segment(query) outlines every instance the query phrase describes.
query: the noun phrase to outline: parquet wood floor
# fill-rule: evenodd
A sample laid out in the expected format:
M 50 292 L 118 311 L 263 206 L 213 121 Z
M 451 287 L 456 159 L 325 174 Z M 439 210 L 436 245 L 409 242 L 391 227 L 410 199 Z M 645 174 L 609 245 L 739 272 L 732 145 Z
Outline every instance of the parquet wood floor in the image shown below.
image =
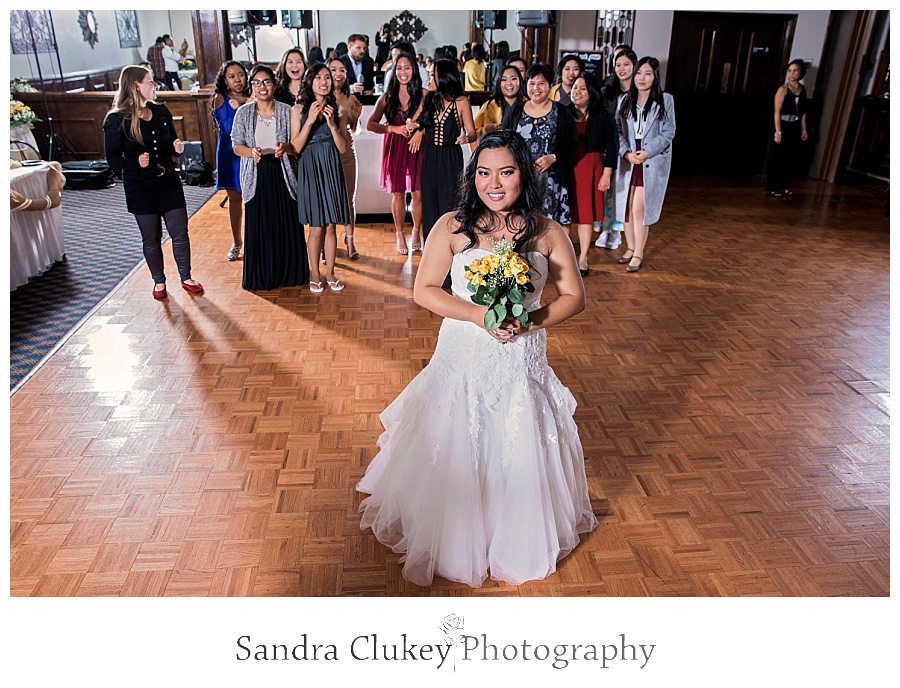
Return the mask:
M 242 263 L 227 263 L 227 214 L 214 199 L 190 222 L 195 274 L 208 288 L 204 297 L 190 297 L 172 280 L 168 303 L 153 302 L 147 268 L 140 270 L 11 399 L 11 594 L 21 596 L 328 596 L 434 595 L 609 596 L 883 596 L 889 594 L 889 232 L 881 201 L 865 192 L 808 181 L 791 200 L 767 200 L 757 184 L 698 178 L 672 181 L 662 223 L 652 230 L 643 270 L 631 276 L 615 260 L 619 253 L 592 249 L 587 311 L 550 333 L 550 363 L 576 396 L 591 496 L 600 524 L 548 579 L 514 587 L 489 581 L 480 590 L 438 579 L 426 590 L 403 580 L 397 556 L 359 529 L 357 482 L 374 454 L 381 426 L 377 415 L 430 359 L 440 319 L 414 305 L 410 290 L 419 256 L 399 257 L 388 224 L 363 225 L 358 230 L 359 262 L 339 254 L 339 276 L 349 284 L 342 294 L 295 288 L 253 294 L 240 289 Z

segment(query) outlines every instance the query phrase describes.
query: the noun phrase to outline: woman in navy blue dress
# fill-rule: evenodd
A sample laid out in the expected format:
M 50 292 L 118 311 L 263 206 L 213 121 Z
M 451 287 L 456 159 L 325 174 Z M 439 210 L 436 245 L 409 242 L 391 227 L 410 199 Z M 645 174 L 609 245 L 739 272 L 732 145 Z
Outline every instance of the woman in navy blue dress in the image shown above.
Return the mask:
M 226 190 L 233 243 L 227 254 L 227 260 L 233 261 L 238 259 L 243 245 L 241 228 L 243 212 L 240 178 L 240 158 L 233 151 L 231 136 L 235 111 L 248 100 L 250 94 L 246 69 L 237 61 L 231 60 L 224 63 L 219 69 L 215 83 L 215 96 L 212 103 L 212 115 L 218 130 L 218 136 L 216 156 L 216 173 L 217 189 Z

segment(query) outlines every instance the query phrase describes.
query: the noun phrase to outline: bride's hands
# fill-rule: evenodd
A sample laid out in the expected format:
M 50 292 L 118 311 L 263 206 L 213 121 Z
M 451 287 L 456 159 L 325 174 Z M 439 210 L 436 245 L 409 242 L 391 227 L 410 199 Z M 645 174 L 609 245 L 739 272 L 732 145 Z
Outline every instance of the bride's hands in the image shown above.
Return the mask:
M 511 341 L 516 336 L 528 330 L 511 314 L 503 322 L 498 329 L 488 332 L 492 337 L 498 341 L 505 342 Z

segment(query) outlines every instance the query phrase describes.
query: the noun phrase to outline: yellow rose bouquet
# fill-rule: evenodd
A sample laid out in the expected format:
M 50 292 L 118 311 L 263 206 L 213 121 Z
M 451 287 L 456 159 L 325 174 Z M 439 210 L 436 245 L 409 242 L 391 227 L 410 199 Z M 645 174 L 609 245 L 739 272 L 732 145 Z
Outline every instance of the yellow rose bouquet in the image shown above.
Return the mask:
M 484 320 L 485 327 L 489 332 L 498 329 L 508 315 L 512 314 L 523 327 L 528 327 L 530 323 L 529 315 L 524 306 L 525 294 L 535 291 L 529 276 L 529 264 L 515 251 L 512 243 L 503 239 L 494 243 L 494 250 L 492 254 L 473 260 L 467 268 L 465 275 L 474 303 L 488 307 Z
M 10 100 L 10 126 L 16 126 L 25 125 L 33 129 L 33 123 L 41 121 L 36 115 L 31 108 L 20 101 L 16 100 Z

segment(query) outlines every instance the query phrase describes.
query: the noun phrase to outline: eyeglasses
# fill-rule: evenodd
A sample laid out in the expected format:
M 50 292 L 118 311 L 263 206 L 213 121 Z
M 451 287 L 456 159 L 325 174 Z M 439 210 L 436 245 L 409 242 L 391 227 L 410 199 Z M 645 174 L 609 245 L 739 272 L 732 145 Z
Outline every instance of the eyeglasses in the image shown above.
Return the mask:
M 265 86 L 272 86 L 274 83 L 274 81 L 270 79 L 266 79 L 262 80 L 254 80 L 250 81 L 250 85 L 254 87 Z

